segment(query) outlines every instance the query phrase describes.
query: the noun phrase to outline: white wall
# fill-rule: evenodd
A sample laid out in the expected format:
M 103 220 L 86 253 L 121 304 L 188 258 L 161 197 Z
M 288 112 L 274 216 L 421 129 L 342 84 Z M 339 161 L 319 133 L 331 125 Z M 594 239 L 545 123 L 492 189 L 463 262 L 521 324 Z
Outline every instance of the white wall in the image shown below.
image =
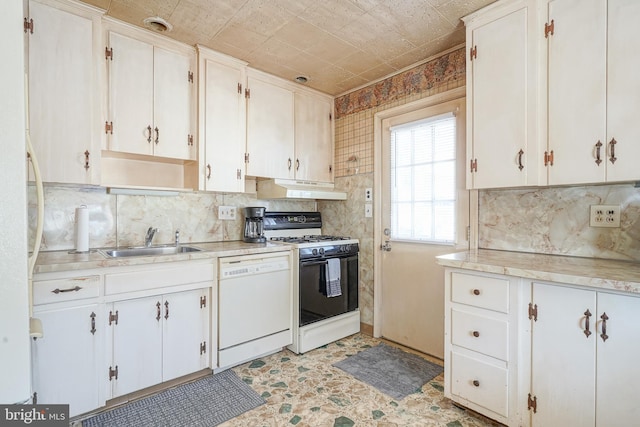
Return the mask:
M 30 394 L 30 367 L 27 274 L 27 235 L 26 154 L 24 132 L 24 34 L 22 29 L 23 13 L 23 0 L 3 0 L 0 16 L 0 107 L 0 180 L 2 184 L 0 210 L 0 364 L 2 368 L 0 387 L 0 403 L 10 404 L 27 400 Z

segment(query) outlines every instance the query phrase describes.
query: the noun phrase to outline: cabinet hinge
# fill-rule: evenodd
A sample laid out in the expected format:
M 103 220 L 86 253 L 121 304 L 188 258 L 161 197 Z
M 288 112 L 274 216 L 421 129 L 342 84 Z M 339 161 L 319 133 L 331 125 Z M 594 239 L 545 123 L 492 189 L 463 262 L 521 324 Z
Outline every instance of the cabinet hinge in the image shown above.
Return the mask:
M 38 400 L 37 396 L 37 392 L 34 392 L 32 398 L 32 402 L 35 406 L 37 404 L 37 400 Z
M 550 24 L 546 23 L 545 24 L 544 32 L 545 34 L 545 38 L 548 38 L 549 35 L 553 35 L 554 33 L 554 19 L 553 21 L 552 19 Z
M 193 135 L 188 135 L 188 144 L 189 146 L 193 146 Z
M 205 354 L 206 352 L 206 342 L 202 342 L 201 344 L 200 342 L 200 355 Z
M 245 153 L 244 158 L 245 163 L 249 163 L 249 153 Z
M 470 48 L 470 60 L 477 59 L 477 46 L 472 46 L 474 47 Z
M 109 381 L 111 381 L 115 378 L 117 381 L 118 377 L 118 366 L 116 365 L 115 369 L 111 367 L 109 367 Z
M 552 149 L 550 152 L 545 151 L 544 156 L 544 166 L 553 166 L 554 160 L 554 153 Z
M 471 235 L 471 229 L 469 225 L 468 227 L 467 225 L 466 230 L 467 241 L 470 241 Z
M 118 312 L 116 309 L 115 315 L 111 310 L 109 313 L 109 326 L 111 326 L 112 322 L 115 322 L 116 326 L 118 324 L 118 320 L 119 314 L 118 316 Z
M 537 304 L 529 303 L 528 314 L 530 320 L 532 320 L 537 321 L 538 311 L 538 309 Z
M 192 71 L 189 71 L 188 74 L 188 81 L 191 83 L 193 83 L 194 79 L 194 75 Z
M 108 133 L 113 134 L 113 123 L 111 122 L 105 122 L 105 133 Z
M 28 33 L 33 34 L 34 30 L 34 24 L 33 19 L 30 19 L 25 17 L 23 25 L 25 33 L 30 32 Z
M 477 172 L 477 159 L 472 159 L 470 162 L 470 172 Z
M 332 165 L 329 165 L 329 173 L 332 173 L 333 170 Z
M 246 89 L 245 90 L 245 97 L 246 99 L 250 99 L 250 89 L 248 88 Z
M 242 178 L 242 173 L 241 169 L 237 169 L 237 180 L 241 180 Z
M 108 60 L 113 60 L 113 48 L 111 48 L 105 47 L 105 59 Z
M 239 83 L 237 85 L 237 90 L 238 94 L 242 94 L 242 85 L 243 84 Z
M 332 115 L 330 112 L 329 117 L 329 121 L 332 121 Z
M 202 296 L 201 298 L 200 296 L 200 308 L 202 308 L 206 307 L 206 296 Z
M 529 410 L 533 410 L 534 413 L 538 412 L 537 411 L 537 398 L 536 396 L 532 396 L 529 392 L 527 402 L 527 409 Z

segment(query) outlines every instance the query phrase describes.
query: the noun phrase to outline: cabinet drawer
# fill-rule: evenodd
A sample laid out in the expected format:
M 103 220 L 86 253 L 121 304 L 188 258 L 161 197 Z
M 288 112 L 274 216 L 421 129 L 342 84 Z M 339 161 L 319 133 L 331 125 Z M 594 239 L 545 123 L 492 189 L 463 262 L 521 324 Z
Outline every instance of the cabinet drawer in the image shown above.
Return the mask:
M 34 281 L 33 288 L 33 301 L 34 305 L 70 301 L 88 298 L 99 297 L 100 275 L 93 275 L 91 276 L 81 276 L 77 277 L 51 280 Z
M 465 304 L 501 312 L 508 313 L 509 307 L 509 280 L 500 278 L 473 275 L 455 272 L 451 274 L 451 298 L 453 302 Z
M 505 417 L 508 417 L 508 370 L 497 366 L 491 365 L 476 359 L 452 352 L 451 361 L 451 391 L 452 395 L 460 397 L 492 411 Z
M 470 349 L 508 362 L 508 322 L 480 315 L 469 313 L 453 309 L 451 311 L 451 335 L 452 344 Z
M 158 266 L 150 266 L 143 269 L 136 269 L 132 271 L 105 275 L 105 295 L 109 295 L 121 293 L 138 291 L 203 282 L 209 282 L 214 280 L 214 267 L 212 263 L 191 263 L 175 266 L 160 265 Z

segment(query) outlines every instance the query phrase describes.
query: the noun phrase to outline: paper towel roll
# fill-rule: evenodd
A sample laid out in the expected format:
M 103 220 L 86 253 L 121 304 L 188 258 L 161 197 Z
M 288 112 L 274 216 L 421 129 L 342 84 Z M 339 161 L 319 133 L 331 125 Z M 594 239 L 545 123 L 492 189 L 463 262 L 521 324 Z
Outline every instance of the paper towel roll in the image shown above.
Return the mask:
M 89 213 L 86 205 L 82 205 L 78 208 L 76 208 L 75 215 L 75 221 L 76 229 L 75 231 L 76 249 L 77 252 L 89 252 Z

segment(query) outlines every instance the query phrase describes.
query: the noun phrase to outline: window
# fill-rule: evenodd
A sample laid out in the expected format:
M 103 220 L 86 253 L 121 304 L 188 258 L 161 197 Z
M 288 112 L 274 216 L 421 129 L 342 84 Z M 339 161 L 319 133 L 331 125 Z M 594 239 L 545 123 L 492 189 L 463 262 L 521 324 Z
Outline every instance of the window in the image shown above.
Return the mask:
M 426 119 L 391 127 L 390 132 L 390 179 L 391 239 L 443 244 L 454 244 L 456 237 L 456 214 L 455 210 L 456 188 L 456 120 L 453 112 Z

